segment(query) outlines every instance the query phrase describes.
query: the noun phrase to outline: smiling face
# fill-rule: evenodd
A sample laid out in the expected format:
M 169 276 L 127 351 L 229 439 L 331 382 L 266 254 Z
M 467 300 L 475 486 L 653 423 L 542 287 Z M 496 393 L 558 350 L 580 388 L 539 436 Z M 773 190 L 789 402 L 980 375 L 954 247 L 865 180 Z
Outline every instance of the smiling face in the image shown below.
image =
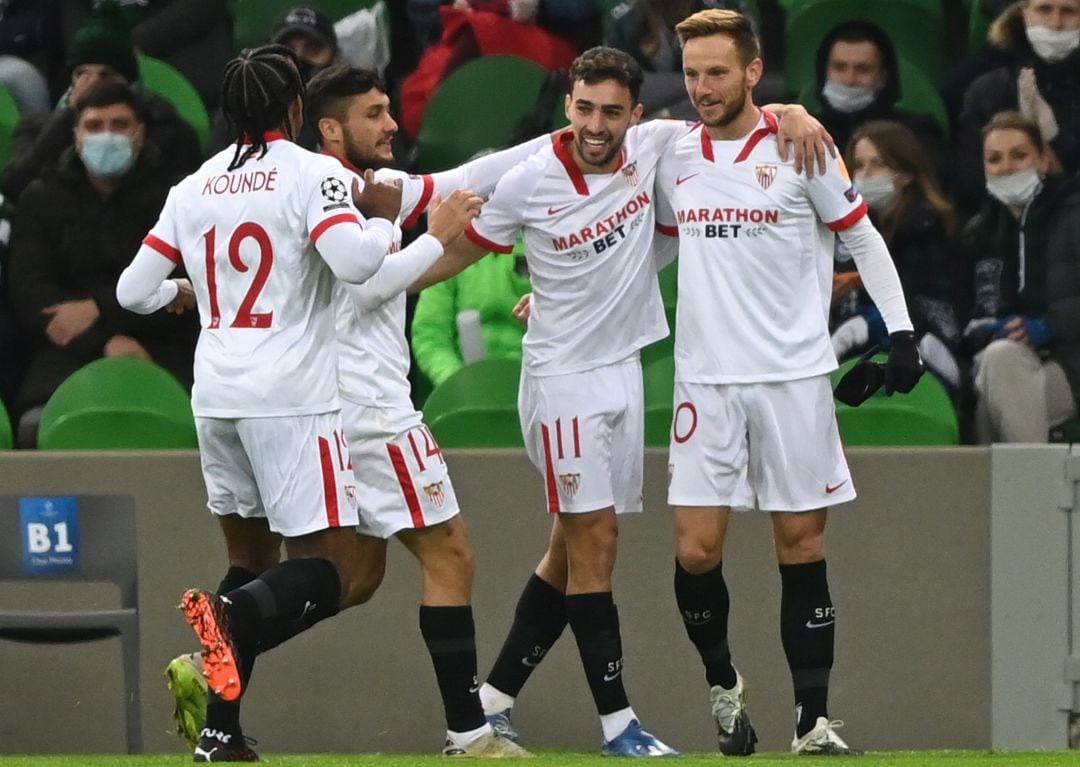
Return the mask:
M 576 160 L 588 169 L 597 172 L 612 170 L 617 161 L 627 130 L 640 119 L 643 109 L 642 104 L 635 105 L 629 88 L 611 79 L 589 84 L 581 80 L 575 81 L 571 92 L 566 99 L 566 114 L 573 132 L 573 152 Z
M 760 79 L 762 71 L 761 60 L 756 58 L 746 65 L 734 40 L 729 36 L 718 34 L 687 40 L 683 52 L 683 69 L 685 85 L 691 101 L 705 126 L 714 128 L 727 126 L 746 111 L 750 92 Z

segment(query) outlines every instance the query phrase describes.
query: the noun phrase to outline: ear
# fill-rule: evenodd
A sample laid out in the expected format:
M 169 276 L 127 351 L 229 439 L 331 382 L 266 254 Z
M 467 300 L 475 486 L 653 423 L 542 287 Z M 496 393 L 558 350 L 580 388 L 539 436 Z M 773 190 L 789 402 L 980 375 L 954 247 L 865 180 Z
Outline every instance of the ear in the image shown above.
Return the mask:
M 133 137 L 136 151 L 139 151 L 144 146 L 146 129 L 144 123 L 139 123 L 136 128 Z
M 642 103 L 638 103 L 633 109 L 631 113 L 630 125 L 637 125 L 643 115 L 644 110 L 644 106 Z
M 317 126 L 321 139 L 321 143 L 326 144 L 331 142 L 340 143 L 343 137 L 343 131 L 341 123 L 336 119 L 329 117 L 323 117 L 318 120 Z
M 764 66 L 761 58 L 754 58 L 746 68 L 746 75 L 749 88 L 752 89 L 759 83 L 763 75 Z

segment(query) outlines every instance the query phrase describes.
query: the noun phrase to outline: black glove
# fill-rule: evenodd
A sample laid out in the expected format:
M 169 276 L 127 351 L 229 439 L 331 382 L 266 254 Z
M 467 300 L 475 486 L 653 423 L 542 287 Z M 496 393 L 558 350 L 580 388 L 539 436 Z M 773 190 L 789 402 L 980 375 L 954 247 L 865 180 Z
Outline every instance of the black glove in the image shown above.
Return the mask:
M 910 331 L 900 331 L 890 334 L 891 348 L 885 368 L 884 382 L 886 394 L 891 395 L 896 392 L 907 393 L 912 390 L 925 371 L 925 368 L 917 347 L 914 333 Z
M 854 366 L 840 379 L 834 391 L 835 398 L 843 404 L 853 407 L 859 406 L 874 394 L 883 385 L 885 378 L 885 365 L 872 360 L 873 355 L 879 351 L 878 347 L 874 346 L 862 354 Z

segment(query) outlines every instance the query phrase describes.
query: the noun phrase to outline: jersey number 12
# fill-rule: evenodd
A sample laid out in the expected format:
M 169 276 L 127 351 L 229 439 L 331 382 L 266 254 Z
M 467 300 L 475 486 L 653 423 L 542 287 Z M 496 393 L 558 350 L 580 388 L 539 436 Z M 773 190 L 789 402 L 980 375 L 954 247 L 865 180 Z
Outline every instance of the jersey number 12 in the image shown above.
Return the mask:
M 259 248 L 258 264 L 254 278 L 230 326 L 234 328 L 256 328 L 263 329 L 271 327 L 273 319 L 273 311 L 256 313 L 252 310 L 268 279 L 273 263 L 273 250 L 269 235 L 261 225 L 253 222 L 246 222 L 239 225 L 234 231 L 228 242 L 228 262 L 237 272 L 245 273 L 250 269 L 240 258 L 240 246 L 247 239 L 253 239 Z M 217 228 L 213 227 L 204 234 L 206 265 L 206 274 L 211 315 L 209 329 L 221 328 L 221 318 L 217 290 L 217 274 L 215 256 Z

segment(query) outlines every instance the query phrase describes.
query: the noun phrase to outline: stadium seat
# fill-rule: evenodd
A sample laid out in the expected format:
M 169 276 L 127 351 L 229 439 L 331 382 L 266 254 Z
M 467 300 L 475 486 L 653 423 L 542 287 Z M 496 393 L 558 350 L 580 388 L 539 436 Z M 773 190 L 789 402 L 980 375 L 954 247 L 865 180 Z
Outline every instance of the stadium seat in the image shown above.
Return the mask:
M 673 408 L 675 366 L 673 357 L 656 359 L 643 367 L 643 384 L 645 408 L 645 445 L 649 447 L 668 447 Z
M 76 546 L 71 555 L 78 565 L 69 569 L 44 570 L 37 573 L 27 567 L 32 552 L 25 551 L 30 535 L 22 520 L 22 502 L 34 500 L 13 495 L 2 495 L 0 499 L 0 582 L 55 581 L 59 590 L 72 581 L 115 584 L 119 592 L 119 607 L 112 609 L 89 609 L 71 611 L 10 609 L 0 610 L 0 639 L 33 643 L 77 643 L 113 637 L 120 638 L 124 681 L 127 751 L 139 754 L 142 750 L 138 607 L 134 502 L 130 496 L 77 496 L 77 534 L 67 544 Z
M 847 446 L 892 446 L 959 445 L 959 429 L 956 411 L 944 386 L 934 375 L 926 373 L 910 393 L 887 397 L 882 389 L 857 408 L 837 403 L 837 417 L 843 442 Z M 848 360 L 832 375 L 833 386 L 855 364 L 856 360 Z M 886 362 L 887 355 L 875 355 L 875 361 Z
M 180 72 L 164 61 L 143 55 L 139 57 L 140 79 L 146 89 L 162 96 L 176 108 L 179 114 L 193 129 L 203 150 L 207 148 L 210 135 L 210 119 L 205 105 L 195 88 Z
M 992 20 L 986 9 L 984 0 L 974 0 L 970 3 L 968 31 L 968 49 L 970 53 L 976 53 L 987 45 L 987 36 Z
M 480 150 L 504 148 L 521 118 L 530 112 L 546 79 L 545 70 L 537 64 L 520 57 L 499 55 L 481 57 L 467 62 L 450 74 L 437 88 L 425 110 L 418 138 L 418 166 L 422 172 L 434 172 L 460 165 Z
M 1049 441 L 1055 443 L 1080 443 L 1080 418 L 1074 418 L 1050 429 Z
M 892 0 L 873 4 L 872 12 L 868 11 L 869 4 L 862 0 L 809 0 L 792 9 L 786 21 L 787 63 L 785 74 L 785 86 L 788 93 L 794 95 L 801 93 L 807 85 L 816 86 L 816 60 L 818 47 L 831 30 L 842 22 L 855 19 L 870 21 L 889 33 L 898 54 L 916 65 L 933 83 L 939 79 L 943 70 L 945 27 L 943 13 L 939 4 L 922 0 Z
M 120 357 L 99 359 L 78 370 L 61 384 L 45 405 L 38 433 L 38 448 L 47 450 L 78 449 L 179 449 L 198 447 L 189 395 L 173 376 L 153 363 L 134 358 Z
M 11 449 L 13 446 L 13 433 L 9 415 L 3 402 L 0 400 L 0 449 Z
M 426 421 L 441 448 L 519 448 L 524 447 L 517 407 L 496 406 L 466 406 L 437 416 Z
M 21 116 L 18 105 L 6 87 L 0 85 L 0 169 L 4 166 L 10 154 L 12 138 Z
M 266 43 L 276 23 L 288 10 L 299 6 L 312 7 L 322 11 L 333 21 L 339 20 L 363 8 L 371 7 L 378 0 L 313 0 L 306 2 L 297 2 L 297 0 L 234 0 L 232 4 L 233 8 L 233 38 L 237 50 L 262 45 Z
M 897 104 L 901 109 L 928 114 L 937 121 L 945 135 L 949 134 L 949 121 L 947 109 L 936 87 L 923 71 L 902 57 L 899 61 L 901 96 Z M 817 111 L 821 106 L 816 91 L 816 83 L 808 83 L 798 97 L 798 102 L 811 111 Z
M 439 416 L 468 408 L 512 409 L 516 415 L 518 391 L 521 367 L 520 362 L 502 358 L 488 358 L 471 363 L 458 370 L 434 389 L 425 401 L 423 411 L 428 425 L 432 427 Z

